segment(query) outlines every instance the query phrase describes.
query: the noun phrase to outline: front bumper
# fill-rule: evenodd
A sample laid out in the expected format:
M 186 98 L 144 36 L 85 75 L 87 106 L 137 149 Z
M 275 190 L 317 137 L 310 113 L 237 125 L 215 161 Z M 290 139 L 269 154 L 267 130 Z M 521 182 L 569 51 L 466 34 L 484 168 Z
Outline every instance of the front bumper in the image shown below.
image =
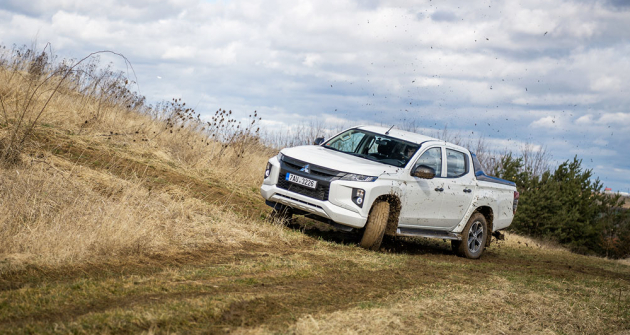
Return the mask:
M 322 201 L 280 188 L 275 185 L 263 184 L 261 187 L 261 194 L 266 200 L 278 203 L 332 220 L 336 223 L 355 228 L 362 228 L 366 225 L 367 218 L 358 213 L 333 204 L 329 201 Z

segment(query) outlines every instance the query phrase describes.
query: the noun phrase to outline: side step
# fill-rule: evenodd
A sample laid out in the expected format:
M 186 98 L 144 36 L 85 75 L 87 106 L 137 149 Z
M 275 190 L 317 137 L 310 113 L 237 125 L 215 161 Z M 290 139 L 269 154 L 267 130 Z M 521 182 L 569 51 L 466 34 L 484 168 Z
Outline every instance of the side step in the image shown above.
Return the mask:
M 419 229 L 407 228 L 398 228 L 396 232 L 396 236 L 420 237 L 429 238 L 435 238 L 453 240 L 462 240 L 461 234 L 442 231 L 432 230 Z

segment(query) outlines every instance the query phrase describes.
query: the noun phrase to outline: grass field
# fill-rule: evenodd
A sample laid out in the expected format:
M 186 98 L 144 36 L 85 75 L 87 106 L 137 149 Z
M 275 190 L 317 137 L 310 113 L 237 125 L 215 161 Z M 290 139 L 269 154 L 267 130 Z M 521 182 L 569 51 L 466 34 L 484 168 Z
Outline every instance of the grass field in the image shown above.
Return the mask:
M 56 145 L 42 148 L 43 162 L 2 169 L 4 211 L 10 199 L 20 204 L 19 196 L 6 196 L 24 183 L 40 186 L 30 192 L 42 192 L 22 201 L 54 202 L 63 209 L 61 213 L 41 204 L 33 206 L 44 216 L 32 218 L 32 231 L 16 231 L 13 237 L 3 229 L 4 253 L 0 262 L 0 333 L 44 332 L 59 333 L 179 332 L 306 333 L 400 333 L 437 332 L 490 333 L 540 332 L 569 333 L 621 332 L 630 330 L 630 267 L 627 263 L 577 255 L 515 235 L 492 245 L 481 260 L 473 261 L 452 256 L 448 243 L 438 240 L 408 239 L 386 240 L 382 252 L 369 252 L 358 247 L 358 236 L 339 232 L 302 219 L 285 226 L 264 220 L 267 211 L 254 183 L 239 184 L 210 174 L 188 173 L 171 161 L 146 152 L 132 152 L 98 138 L 55 134 L 51 140 Z M 90 203 L 81 203 L 77 198 L 88 198 Z
M 454 257 L 447 242 L 439 240 L 413 239 L 386 239 L 379 253 L 358 248 L 359 236 L 335 231 L 329 227 L 300 218 L 286 225 L 266 219 L 268 211 L 258 191 L 266 161 L 275 152 L 256 143 L 224 149 L 218 142 L 208 141 L 198 129 L 186 126 L 171 132 L 163 119 L 143 115 L 113 103 L 107 105 L 69 88 L 54 95 L 15 160 L 0 166 L 0 334 L 41 333 L 293 333 L 297 334 L 364 333 L 469 333 L 473 334 L 538 333 L 630 333 L 630 262 L 575 255 L 552 244 L 508 234 L 506 240 L 494 242 L 479 261 Z M 22 109 L 31 78 L 0 71 L 0 95 L 3 105 L 0 127 L 0 149 L 6 148 L 20 113 L 37 113 L 38 108 Z M 52 91 L 47 90 L 28 106 L 42 106 Z

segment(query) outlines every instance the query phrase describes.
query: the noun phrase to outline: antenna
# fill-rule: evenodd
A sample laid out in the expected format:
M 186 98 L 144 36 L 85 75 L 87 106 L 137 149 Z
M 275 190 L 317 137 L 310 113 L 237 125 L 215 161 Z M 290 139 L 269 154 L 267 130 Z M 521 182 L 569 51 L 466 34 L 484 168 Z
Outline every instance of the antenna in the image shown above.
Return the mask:
M 390 130 L 395 126 L 393 124 L 385 133 L 385 135 L 389 135 Z

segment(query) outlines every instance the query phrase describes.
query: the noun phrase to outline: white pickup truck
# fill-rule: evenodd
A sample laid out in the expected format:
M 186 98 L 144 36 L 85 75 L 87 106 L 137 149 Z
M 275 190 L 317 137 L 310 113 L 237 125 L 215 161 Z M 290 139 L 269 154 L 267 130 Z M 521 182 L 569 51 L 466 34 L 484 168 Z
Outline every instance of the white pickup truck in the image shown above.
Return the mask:
M 346 231 L 360 230 L 363 234 L 360 244 L 364 248 L 378 250 L 384 235 L 431 237 L 451 240 L 453 250 L 462 257 L 479 258 L 490 241 L 490 234 L 510 225 L 515 214 L 519 195 L 513 182 L 487 176 L 483 171 L 475 155 L 465 148 L 440 140 L 410 132 L 374 126 L 359 126 L 344 131 L 324 142 L 319 138 L 316 144 L 283 149 L 278 155 L 269 159 L 260 193 L 274 209 L 272 215 L 286 219 L 294 214 L 303 215 L 326 222 Z

